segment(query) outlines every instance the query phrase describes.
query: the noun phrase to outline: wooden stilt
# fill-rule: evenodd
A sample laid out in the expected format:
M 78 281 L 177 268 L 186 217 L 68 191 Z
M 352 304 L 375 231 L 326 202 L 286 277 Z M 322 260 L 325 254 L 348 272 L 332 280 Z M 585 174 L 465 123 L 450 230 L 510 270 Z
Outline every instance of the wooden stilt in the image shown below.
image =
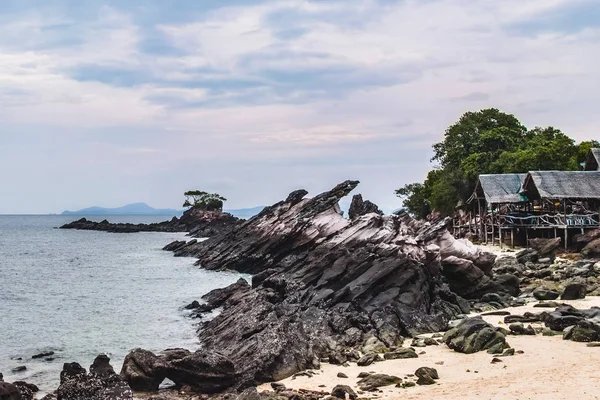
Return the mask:
M 564 203 L 564 213 L 565 221 L 564 240 L 564 247 L 566 251 L 568 247 L 568 232 L 567 213 L 567 208 L 566 199 L 563 199 Z
M 514 228 L 511 228 L 511 246 L 514 250 L 515 245 L 514 247 Z

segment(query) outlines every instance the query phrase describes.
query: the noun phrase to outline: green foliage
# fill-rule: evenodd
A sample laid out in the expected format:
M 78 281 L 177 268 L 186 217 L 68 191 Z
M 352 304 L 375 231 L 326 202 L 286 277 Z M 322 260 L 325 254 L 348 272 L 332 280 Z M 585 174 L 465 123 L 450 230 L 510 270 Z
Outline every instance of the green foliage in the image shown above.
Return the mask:
M 403 199 L 403 207 L 412 215 L 424 219 L 431 211 L 429 200 L 430 194 L 425 191 L 425 185 L 420 183 L 411 183 L 395 191 L 396 195 Z
M 209 211 L 222 211 L 223 207 L 223 203 L 228 200 L 217 193 L 210 193 L 202 191 L 196 190 L 192 190 L 184 193 L 186 197 L 183 207 L 190 207 L 195 209 L 199 209 Z
M 443 141 L 433 144 L 434 156 L 431 160 L 439 163 L 438 168 L 430 171 L 424 183 L 411 183 L 396 191 L 396 195 L 402 198 L 404 207 L 413 215 L 422 218 L 431 210 L 437 211 L 444 215 L 449 215 L 453 213 L 457 205 L 465 203 L 472 193 L 479 175 L 484 174 L 519 173 L 535 170 L 578 170 L 585 160 L 590 147 L 600 147 L 599 141 L 589 141 L 578 144 L 564 133 L 552 127 L 528 129 L 513 115 L 492 108 L 474 112 L 468 112 L 461 116 L 458 122 L 446 129 Z

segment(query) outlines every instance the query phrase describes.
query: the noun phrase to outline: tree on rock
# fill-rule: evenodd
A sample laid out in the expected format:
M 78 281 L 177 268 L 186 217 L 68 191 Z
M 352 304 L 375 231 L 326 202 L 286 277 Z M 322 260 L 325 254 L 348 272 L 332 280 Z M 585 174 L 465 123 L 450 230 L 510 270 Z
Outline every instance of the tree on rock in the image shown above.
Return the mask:
M 196 190 L 192 190 L 184 193 L 186 197 L 183 207 L 188 207 L 193 209 L 197 209 L 209 211 L 222 211 L 224 202 L 228 200 L 220 195 L 216 193 L 210 193 L 202 191 Z

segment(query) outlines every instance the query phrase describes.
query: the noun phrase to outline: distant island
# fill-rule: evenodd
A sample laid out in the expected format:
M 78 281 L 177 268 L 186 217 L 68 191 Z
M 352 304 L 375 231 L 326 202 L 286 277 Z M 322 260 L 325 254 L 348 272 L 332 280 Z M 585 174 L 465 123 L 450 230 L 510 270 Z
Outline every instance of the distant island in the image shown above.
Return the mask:
M 157 209 L 152 207 L 145 203 L 133 203 L 121 207 L 113 208 L 106 208 L 97 206 L 86 208 L 76 211 L 71 211 L 67 210 L 61 213 L 61 215 L 87 216 L 96 215 L 155 215 L 178 216 L 183 214 L 184 210 L 168 209 Z M 259 207 L 224 210 L 224 211 L 241 218 L 249 218 L 259 213 L 265 206 L 257 206 Z

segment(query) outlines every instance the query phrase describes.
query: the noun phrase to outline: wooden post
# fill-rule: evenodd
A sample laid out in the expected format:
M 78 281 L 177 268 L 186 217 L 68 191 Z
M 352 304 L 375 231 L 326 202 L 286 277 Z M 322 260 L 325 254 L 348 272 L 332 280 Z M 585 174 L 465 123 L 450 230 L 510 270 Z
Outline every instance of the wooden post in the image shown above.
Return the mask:
M 495 245 L 495 229 L 494 212 L 493 205 L 492 203 L 491 210 L 491 221 L 492 229 L 491 233 L 492 237 L 492 246 Z
M 568 247 L 568 232 L 567 213 L 567 208 L 566 199 L 563 199 L 564 203 L 564 212 L 565 222 L 564 241 L 564 245 L 566 251 Z
M 481 233 L 482 224 L 482 220 L 481 205 L 480 199 L 477 200 L 478 204 L 478 223 L 477 230 L 478 238 L 481 242 L 483 239 L 483 237 Z
M 529 239 L 528 234 L 529 228 L 527 227 L 525 228 L 526 240 L 526 249 L 530 248 L 529 247 Z
M 500 247 L 502 250 L 503 246 L 503 242 L 502 239 L 503 241 L 502 234 L 502 228 L 499 223 L 499 229 L 498 227 L 499 233 L 499 237 Z
M 514 247 L 514 228 L 511 228 L 511 246 L 514 250 L 515 245 Z

